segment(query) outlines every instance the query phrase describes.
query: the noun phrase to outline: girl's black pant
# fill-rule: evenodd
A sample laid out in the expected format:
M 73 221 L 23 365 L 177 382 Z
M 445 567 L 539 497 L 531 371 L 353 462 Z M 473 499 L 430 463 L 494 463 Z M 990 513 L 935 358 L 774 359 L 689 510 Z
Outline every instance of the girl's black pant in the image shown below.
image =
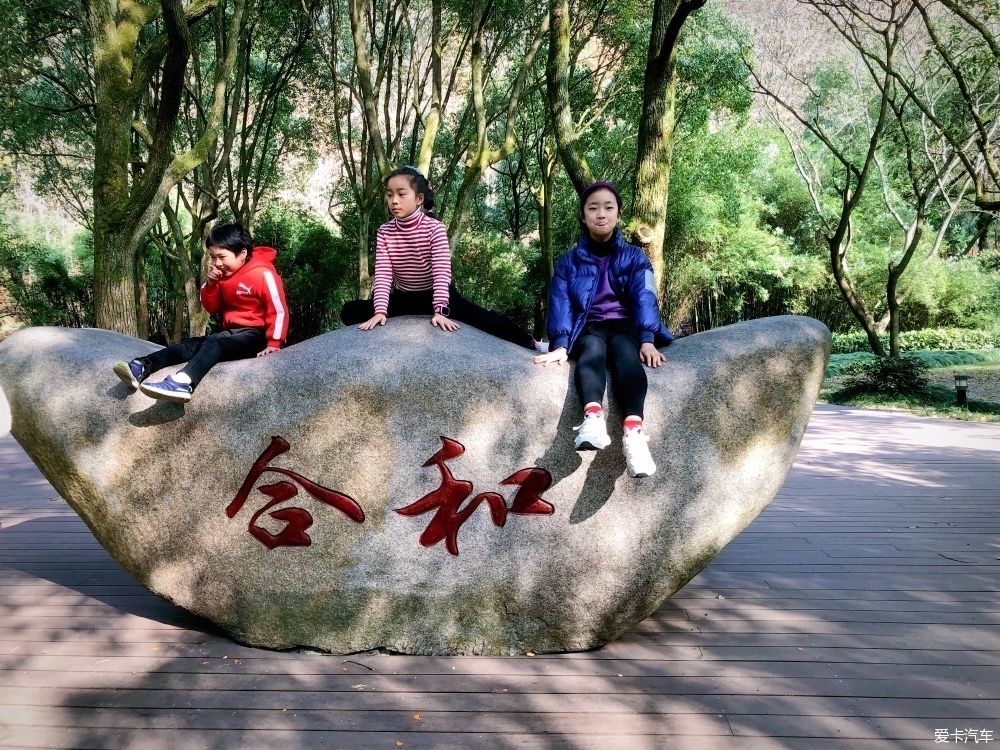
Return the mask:
M 529 349 L 534 349 L 534 338 L 508 317 L 485 309 L 463 297 L 452 284 L 449 291 L 449 317 L 454 320 L 465 323 L 494 336 Z M 428 315 L 433 308 L 433 290 L 406 291 L 392 290 L 389 297 L 387 317 L 393 317 L 407 315 Z M 371 299 L 346 302 L 341 312 L 341 320 L 346 325 L 355 325 L 365 322 L 374 316 L 374 303 Z
M 615 394 L 625 416 L 634 415 L 642 417 L 648 382 L 639 354 L 641 343 L 639 334 L 630 321 L 622 319 L 587 323 L 575 344 L 571 354 L 577 361 L 575 373 L 576 388 L 583 405 L 592 402 L 602 403 L 606 389 L 608 370 L 612 372 Z
M 253 357 L 265 348 L 267 344 L 263 328 L 227 328 L 217 333 L 205 336 L 186 338 L 146 356 L 137 358 L 145 367 L 149 374 L 165 367 L 187 362 L 186 366 L 181 370 L 191 378 L 192 387 L 196 386 L 212 367 L 219 362 L 235 360 Z

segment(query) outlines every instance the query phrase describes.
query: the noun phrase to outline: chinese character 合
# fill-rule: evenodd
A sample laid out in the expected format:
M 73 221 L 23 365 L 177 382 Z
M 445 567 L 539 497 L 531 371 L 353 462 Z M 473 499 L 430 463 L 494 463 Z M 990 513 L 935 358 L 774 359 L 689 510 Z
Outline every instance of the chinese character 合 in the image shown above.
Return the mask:
M 551 484 L 551 475 L 544 469 L 537 467 L 521 469 L 502 481 L 502 485 L 517 485 L 518 489 L 508 510 L 503 496 L 493 492 L 478 493 L 464 508 L 459 508 L 472 492 L 473 484 L 468 481 L 455 479 L 446 462 L 463 454 L 466 448 L 454 440 L 441 436 L 442 448 L 423 464 L 424 468 L 436 464 L 442 477 L 440 486 L 410 505 L 395 511 L 406 516 L 416 516 L 434 510 L 435 514 L 419 539 L 422 546 L 430 547 L 445 539 L 447 550 L 453 555 L 458 555 L 457 535 L 460 528 L 483 502 L 487 503 L 494 524 L 499 528 L 505 525 L 508 513 L 528 515 L 551 515 L 555 508 L 540 496 Z
M 232 502 L 226 508 L 227 517 L 232 518 L 241 510 L 256 482 L 264 472 L 273 472 L 290 478 L 315 499 L 340 511 L 356 523 L 362 523 L 365 518 L 364 511 L 356 501 L 347 495 L 324 487 L 290 470 L 268 466 L 269 462 L 278 456 L 290 450 L 290 444 L 281 437 L 273 436 L 270 444 L 257 459 Z M 275 483 L 259 486 L 259 490 L 272 499 L 249 519 L 248 531 L 270 549 L 281 546 L 310 546 L 312 541 L 306 530 L 313 524 L 313 518 L 307 510 L 295 507 L 278 509 L 267 514 L 272 518 L 285 523 L 284 528 L 276 535 L 257 525 L 256 520 L 271 508 L 296 496 L 299 490 L 293 482 L 282 480 Z

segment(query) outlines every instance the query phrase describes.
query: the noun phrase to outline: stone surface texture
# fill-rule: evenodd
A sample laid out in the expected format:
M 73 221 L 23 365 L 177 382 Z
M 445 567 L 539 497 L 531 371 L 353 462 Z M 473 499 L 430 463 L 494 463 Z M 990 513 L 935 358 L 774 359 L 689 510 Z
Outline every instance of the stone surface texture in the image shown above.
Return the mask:
M 813 319 L 790 316 L 751 321 L 680 339 L 665 350 L 666 363 L 649 374 L 646 422 L 657 473 L 647 479 L 628 478 L 621 449 L 621 425 L 612 399 L 609 422 L 613 445 L 600 452 L 576 453 L 572 428 L 581 413 L 567 367 L 533 365 L 531 353 L 466 326 L 451 334 L 431 327 L 426 318 L 399 318 L 370 333 L 342 328 L 264 358 L 220 364 L 206 377 L 187 406 L 157 402 L 124 386 L 111 371 L 114 362 L 154 350 L 153 344 L 98 329 L 33 328 L 18 332 L 0 344 L 0 383 L 10 407 L 13 435 L 123 568 L 153 592 L 218 624 L 238 641 L 271 648 L 306 646 L 342 653 L 381 648 L 417 654 L 553 652 L 588 649 L 608 642 L 644 618 L 697 573 L 764 508 L 779 489 L 794 458 L 819 390 L 831 342 L 827 328 Z M 396 512 L 442 486 L 440 467 L 424 464 L 441 449 L 444 436 L 466 448 L 445 464 L 458 482 L 453 500 L 494 492 L 493 505 L 511 506 L 517 486 L 500 484 L 520 469 L 540 467 L 551 473 L 552 484 L 541 496 L 555 507 L 551 515 L 508 514 L 501 528 L 484 501 L 457 530 L 458 556 L 449 553 L 444 540 L 425 548 L 419 541 L 435 510 L 409 517 Z M 308 545 L 268 547 L 249 532 L 252 515 L 291 490 L 298 492 L 259 516 L 255 524 L 276 536 L 286 529 L 288 507 L 309 511 Z M 298 476 L 265 470 L 251 485 L 244 505 L 230 518 L 226 512 L 274 435 L 290 446 L 267 465 Z M 365 511 L 363 524 L 313 497 L 297 476 L 352 497 Z

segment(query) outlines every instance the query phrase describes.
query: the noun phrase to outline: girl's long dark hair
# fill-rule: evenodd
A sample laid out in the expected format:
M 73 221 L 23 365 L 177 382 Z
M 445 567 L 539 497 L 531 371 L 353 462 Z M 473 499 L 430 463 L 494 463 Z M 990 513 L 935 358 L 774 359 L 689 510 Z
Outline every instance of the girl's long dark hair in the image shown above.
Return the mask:
M 409 178 L 410 183 L 416 193 L 423 195 L 424 200 L 422 206 L 424 213 L 433 218 L 439 218 L 433 213 L 434 201 L 434 193 L 427 180 L 413 165 L 406 165 L 393 170 L 384 178 L 384 187 L 388 188 L 388 183 L 391 178 L 398 176 L 404 176 Z

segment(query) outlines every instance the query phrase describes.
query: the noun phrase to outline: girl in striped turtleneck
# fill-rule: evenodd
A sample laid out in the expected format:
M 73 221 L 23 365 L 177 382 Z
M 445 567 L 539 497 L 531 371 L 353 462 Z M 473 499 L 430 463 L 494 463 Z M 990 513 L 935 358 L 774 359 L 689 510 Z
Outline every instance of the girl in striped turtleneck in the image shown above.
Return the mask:
M 385 200 L 393 218 L 378 229 L 376 237 L 375 274 L 372 299 L 348 302 L 340 314 L 345 325 L 359 324 L 361 330 L 367 331 L 386 324 L 388 317 L 432 314 L 430 324 L 446 331 L 457 331 L 459 320 L 500 338 L 533 350 L 545 350 L 545 345 L 535 342 L 532 336 L 508 318 L 480 307 L 460 295 L 452 282 L 450 250 L 445 227 L 433 214 L 434 195 L 424 176 L 413 166 L 405 166 L 391 171 L 385 181 Z

